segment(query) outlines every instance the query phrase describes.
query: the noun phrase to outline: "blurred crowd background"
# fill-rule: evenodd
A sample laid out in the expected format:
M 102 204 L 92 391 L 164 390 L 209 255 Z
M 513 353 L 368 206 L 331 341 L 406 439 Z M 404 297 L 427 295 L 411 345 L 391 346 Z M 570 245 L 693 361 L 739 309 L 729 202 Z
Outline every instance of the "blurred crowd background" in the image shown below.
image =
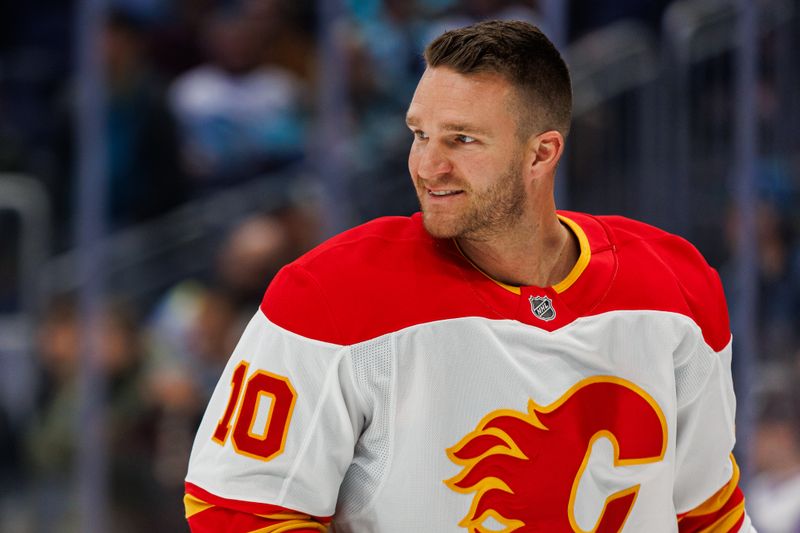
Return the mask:
M 332 233 L 380 215 L 411 214 L 417 207 L 405 164 L 412 137 L 402 120 L 422 68 L 421 52 L 427 42 L 444 30 L 486 18 L 525 19 L 542 27 L 562 49 L 574 75 L 575 119 L 557 189 L 560 208 L 636 217 L 688 237 L 723 275 L 736 337 L 733 371 L 739 398 L 738 455 L 743 466 L 749 510 L 761 533 L 800 533 L 800 164 L 800 0 L 532 0 L 107 0 L 96 50 L 103 71 L 95 108 L 103 119 L 95 147 L 102 184 L 95 220 L 102 229 L 99 242 L 80 241 L 81 203 L 81 120 L 87 114 L 80 101 L 78 3 L 61 0 L 0 1 L 0 532 L 99 531 L 86 516 L 106 513 L 108 532 L 183 532 L 182 485 L 195 428 L 223 366 L 276 270 Z M 86 351 L 93 353 L 103 422 L 96 466 L 86 462 L 85 380 Z M 85 481 L 94 472 L 101 477 L 101 498 L 85 497 Z M 80 272 L 88 253 L 98 268 L 89 278 Z

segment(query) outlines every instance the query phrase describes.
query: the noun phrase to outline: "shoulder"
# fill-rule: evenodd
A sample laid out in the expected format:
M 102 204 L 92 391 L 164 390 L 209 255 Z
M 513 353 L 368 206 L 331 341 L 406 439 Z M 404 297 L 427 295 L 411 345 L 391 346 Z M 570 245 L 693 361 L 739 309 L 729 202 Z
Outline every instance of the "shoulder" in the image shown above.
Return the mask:
M 714 280 L 718 278 L 715 271 L 708 264 L 697 248 L 684 238 L 645 223 L 618 216 L 597 217 L 606 228 L 619 258 L 621 268 L 625 268 L 625 273 L 634 271 L 645 272 L 652 271 L 661 275 L 662 281 L 665 277 L 676 281 L 681 288 L 690 292 L 706 292 L 717 288 Z
M 717 351 L 725 347 L 730 339 L 728 312 L 719 276 L 694 246 L 683 238 L 642 222 L 616 216 L 596 217 L 606 229 L 614 249 L 617 261 L 617 269 L 611 289 L 602 305 L 606 310 L 630 308 L 674 312 L 686 315 L 699 326 L 707 343 Z
M 643 222 L 619 216 L 603 216 L 597 218 L 605 227 L 620 257 L 625 259 L 627 265 L 654 268 L 660 265 L 666 268 L 678 279 L 690 280 L 699 274 L 706 275 L 712 270 L 696 247 L 684 238 Z
M 345 231 L 324 242 L 297 260 L 295 263 L 321 273 L 326 270 L 326 265 L 338 269 L 337 265 L 330 265 L 329 261 L 330 257 L 347 258 L 352 261 L 358 261 L 360 256 L 373 254 L 377 249 L 387 251 L 386 244 L 392 244 L 392 250 L 396 246 L 419 248 L 429 246 L 435 241 L 425 231 L 418 216 L 409 217 L 397 216 L 379 218 Z M 379 257 L 370 257 L 374 260 L 379 260 Z
M 338 344 L 352 344 L 422 322 L 451 317 L 459 311 L 454 298 L 446 298 L 446 294 L 454 294 L 463 278 L 461 264 L 453 255 L 453 245 L 448 241 L 440 241 L 429 236 L 422 225 L 419 215 L 411 217 L 390 217 L 378 219 L 342 233 L 325 242 L 284 268 L 271 283 L 260 307 L 269 320 L 284 328 L 303 336 Z

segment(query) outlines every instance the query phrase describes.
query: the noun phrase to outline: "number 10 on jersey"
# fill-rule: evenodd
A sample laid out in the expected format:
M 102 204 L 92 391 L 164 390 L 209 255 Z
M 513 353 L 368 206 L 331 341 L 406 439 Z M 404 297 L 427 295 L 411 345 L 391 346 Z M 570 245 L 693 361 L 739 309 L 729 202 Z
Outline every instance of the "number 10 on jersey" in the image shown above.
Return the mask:
M 270 460 L 283 452 L 296 397 L 296 393 L 288 378 L 276 375 L 262 370 L 257 370 L 248 377 L 249 364 L 243 360 L 235 367 L 231 381 L 231 393 L 224 413 L 218 424 L 211 439 L 223 446 L 231 432 L 231 420 L 235 417 L 231 440 L 236 453 L 264 461 Z M 269 402 L 269 411 L 266 417 L 266 422 L 259 424 L 259 428 L 255 427 L 257 421 L 265 419 L 260 414 L 265 408 L 264 402 Z

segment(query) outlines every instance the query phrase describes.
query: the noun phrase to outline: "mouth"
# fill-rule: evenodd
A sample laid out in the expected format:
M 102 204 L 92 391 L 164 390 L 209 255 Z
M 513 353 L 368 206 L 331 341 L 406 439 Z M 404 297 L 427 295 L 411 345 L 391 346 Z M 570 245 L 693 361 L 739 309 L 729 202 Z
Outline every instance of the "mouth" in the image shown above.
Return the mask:
M 427 194 L 431 197 L 438 198 L 453 196 L 463 194 L 464 191 L 455 189 L 449 190 L 436 190 L 426 189 Z

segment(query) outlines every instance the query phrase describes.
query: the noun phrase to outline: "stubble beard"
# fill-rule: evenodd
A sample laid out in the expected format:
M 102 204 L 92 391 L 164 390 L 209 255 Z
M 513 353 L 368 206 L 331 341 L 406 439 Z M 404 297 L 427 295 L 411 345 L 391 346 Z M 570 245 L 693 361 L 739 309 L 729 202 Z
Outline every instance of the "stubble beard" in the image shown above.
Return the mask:
M 435 238 L 447 239 L 452 238 L 476 241 L 486 241 L 509 230 L 522 218 L 525 204 L 525 189 L 521 174 L 521 158 L 515 158 L 495 182 L 484 191 L 480 192 L 464 188 L 469 199 L 469 204 L 451 215 L 427 214 L 420 198 L 420 206 L 423 213 L 423 224 L 428 233 Z M 418 195 L 426 194 L 425 189 L 419 188 Z

